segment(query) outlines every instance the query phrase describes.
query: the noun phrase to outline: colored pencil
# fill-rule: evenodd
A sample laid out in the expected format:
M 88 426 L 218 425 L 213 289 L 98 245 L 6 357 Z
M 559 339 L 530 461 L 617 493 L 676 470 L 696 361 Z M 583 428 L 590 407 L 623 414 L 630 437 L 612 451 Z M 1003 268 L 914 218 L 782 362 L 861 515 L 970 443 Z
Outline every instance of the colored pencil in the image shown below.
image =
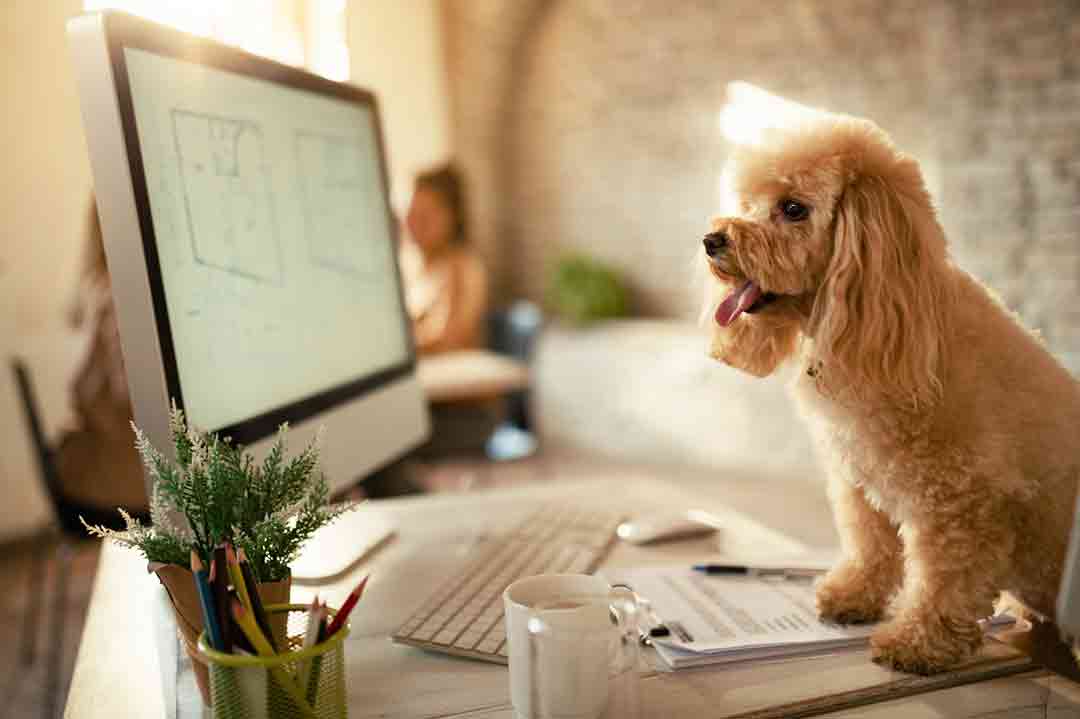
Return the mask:
M 231 611 L 227 613 L 227 621 L 231 624 L 234 638 L 234 650 L 243 650 L 252 654 L 256 654 L 255 648 L 248 639 L 246 635 L 240 628 L 233 617 Z M 238 596 L 234 588 L 230 586 L 228 596 L 229 597 L 227 607 L 231 607 L 233 601 L 240 601 Z
M 213 592 L 209 583 L 208 574 L 203 563 L 196 550 L 192 549 L 190 555 L 190 563 L 203 611 L 204 625 L 210 647 L 221 652 L 224 644 L 217 611 L 215 606 Z
M 243 578 L 235 551 L 231 543 L 226 543 L 225 546 L 228 572 L 233 586 L 245 609 L 251 611 L 251 603 L 250 596 Z
M 227 653 L 232 653 L 236 638 L 233 623 L 229 610 L 229 575 L 226 569 L 226 554 L 224 546 L 220 545 L 214 549 L 214 555 L 211 565 L 212 580 L 214 593 L 215 608 L 222 637 L 222 644 L 220 651 Z
M 327 630 L 327 637 L 331 636 L 344 625 L 349 615 L 359 600 L 370 577 L 369 575 L 363 578 L 349 596 L 334 617 Z
M 246 586 L 252 612 L 258 625 L 267 638 L 276 653 L 278 649 L 270 625 L 268 616 L 262 603 L 258 588 L 258 583 L 254 576 L 251 566 L 247 559 L 245 551 L 242 547 L 237 554 L 238 561 L 241 574 Z
M 325 611 L 320 606 L 317 594 L 308 611 L 308 622 L 302 649 L 307 650 L 317 644 L 320 631 L 324 629 L 323 622 Z M 312 694 L 313 689 L 308 680 L 313 661 L 303 661 L 297 671 L 299 687 L 307 687 L 307 694 L 309 702 L 315 703 Z
M 256 653 L 263 657 L 271 657 L 275 655 L 266 637 L 262 634 L 249 611 L 245 609 L 240 601 L 234 599 L 232 605 L 232 614 L 241 630 L 255 648 Z M 289 695 L 301 712 L 308 716 L 312 716 L 313 712 L 305 696 L 298 689 L 293 680 L 281 666 L 272 666 L 269 670 L 279 684 Z
M 320 654 L 312 659 L 307 688 L 307 697 L 312 706 L 317 705 L 318 690 L 321 674 L 321 666 L 324 656 Z M 329 614 L 326 603 L 322 602 L 318 609 L 317 633 L 316 644 L 322 644 L 329 636 L 327 631 Z

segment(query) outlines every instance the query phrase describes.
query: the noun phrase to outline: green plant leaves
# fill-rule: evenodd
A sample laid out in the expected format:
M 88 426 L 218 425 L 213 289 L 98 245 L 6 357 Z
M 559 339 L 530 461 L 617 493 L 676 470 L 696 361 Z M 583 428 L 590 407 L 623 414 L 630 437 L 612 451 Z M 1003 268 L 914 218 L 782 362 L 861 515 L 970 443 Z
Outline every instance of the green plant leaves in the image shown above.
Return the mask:
M 559 260 L 552 273 L 547 294 L 548 305 L 562 318 L 574 324 L 582 325 L 601 320 L 625 316 L 629 310 L 629 292 L 615 271 L 609 267 L 581 255 L 568 255 Z
M 188 426 L 182 412 L 174 406 L 169 423 L 177 461 L 171 464 L 136 427 L 136 447 L 153 479 L 152 515 L 156 524 L 146 527 L 122 511 L 128 527 L 122 532 L 86 525 L 91 534 L 142 551 L 148 560 L 187 566 L 191 549 L 195 549 L 208 565 L 215 546 L 228 540 L 243 548 L 259 582 L 283 581 L 303 543 L 318 529 L 356 506 L 351 504 L 328 507 L 329 488 L 324 476 L 318 470 L 318 438 L 292 459 L 287 459 L 286 436 L 288 426 L 282 426 L 272 447 L 261 465 L 239 445 Z M 175 526 L 167 517 L 174 512 L 183 516 L 185 526 Z

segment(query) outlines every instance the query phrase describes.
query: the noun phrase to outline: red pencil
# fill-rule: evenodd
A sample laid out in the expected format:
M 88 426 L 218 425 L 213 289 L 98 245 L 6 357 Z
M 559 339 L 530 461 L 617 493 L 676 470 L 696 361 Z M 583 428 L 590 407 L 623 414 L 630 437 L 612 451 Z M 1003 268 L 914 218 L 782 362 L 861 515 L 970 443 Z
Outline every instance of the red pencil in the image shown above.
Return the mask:
M 331 636 L 342 627 L 361 596 L 363 592 L 370 575 L 364 577 L 350 594 L 340 609 L 335 615 L 326 633 L 327 637 Z

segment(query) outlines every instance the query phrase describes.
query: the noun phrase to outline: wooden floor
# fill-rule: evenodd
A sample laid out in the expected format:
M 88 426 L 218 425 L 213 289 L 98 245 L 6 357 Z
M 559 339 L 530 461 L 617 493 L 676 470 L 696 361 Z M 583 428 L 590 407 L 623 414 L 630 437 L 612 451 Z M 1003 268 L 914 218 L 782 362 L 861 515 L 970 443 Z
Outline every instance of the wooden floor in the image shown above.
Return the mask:
M 0 716 L 20 719 L 55 718 L 62 714 L 98 560 L 98 543 L 90 540 L 73 545 L 61 545 L 56 537 L 49 536 L 36 542 L 25 542 L 0 548 L 0 609 Z M 66 590 L 57 582 L 65 578 Z M 32 575 L 38 586 L 31 586 Z

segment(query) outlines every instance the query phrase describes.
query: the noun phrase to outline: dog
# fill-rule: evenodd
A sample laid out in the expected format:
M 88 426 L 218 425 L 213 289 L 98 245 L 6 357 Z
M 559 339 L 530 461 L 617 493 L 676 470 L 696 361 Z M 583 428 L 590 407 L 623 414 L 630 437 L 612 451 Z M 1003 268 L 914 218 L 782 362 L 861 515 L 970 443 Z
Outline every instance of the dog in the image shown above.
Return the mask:
M 818 612 L 824 620 L 844 624 L 883 621 L 870 637 L 874 660 L 909 673 L 933 674 L 961 662 L 978 650 L 983 637 L 978 621 L 990 615 L 998 595 L 1014 598 L 1038 618 L 1052 618 L 1080 479 L 1080 385 L 992 291 L 954 264 L 917 161 L 900 151 L 880 128 L 868 120 L 820 112 L 767 134 L 763 142 L 734 147 L 724 176 L 732 194 L 732 214 L 714 219 L 701 248 L 713 291 L 711 357 L 758 377 L 768 376 L 783 364 L 795 364 L 793 392 L 826 465 L 827 486 L 844 558 L 823 577 L 816 590 Z

